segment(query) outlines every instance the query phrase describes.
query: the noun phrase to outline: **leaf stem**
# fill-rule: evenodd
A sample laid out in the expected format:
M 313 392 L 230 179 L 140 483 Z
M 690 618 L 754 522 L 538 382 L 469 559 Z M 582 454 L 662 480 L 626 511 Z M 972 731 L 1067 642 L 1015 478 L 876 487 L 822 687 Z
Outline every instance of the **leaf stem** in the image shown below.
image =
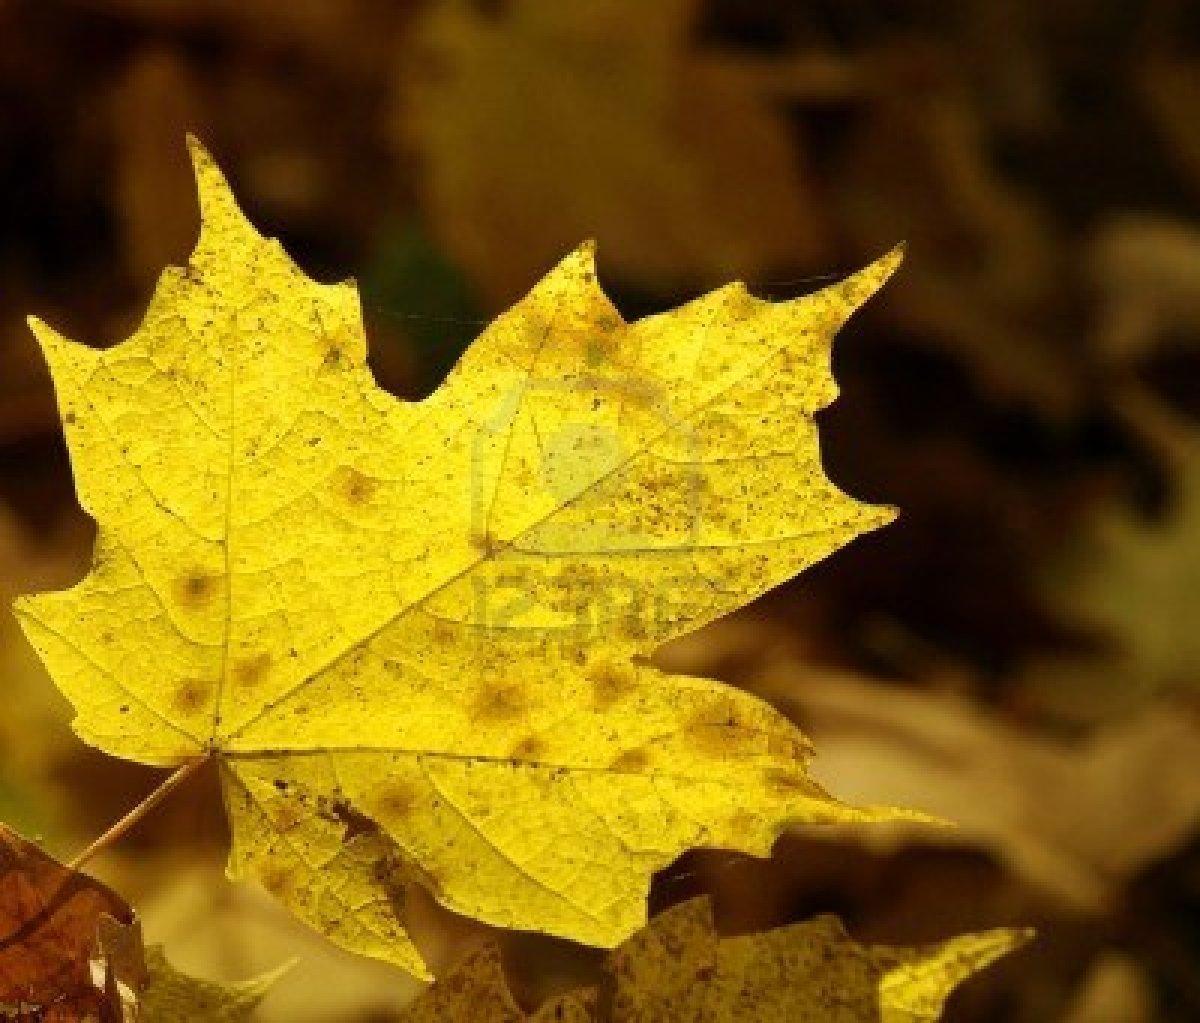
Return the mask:
M 209 761 L 212 753 L 207 753 L 202 756 L 188 760 L 177 769 L 155 789 L 67 864 L 69 869 L 78 870 L 101 851 L 116 842 L 165 799 L 169 795 Z

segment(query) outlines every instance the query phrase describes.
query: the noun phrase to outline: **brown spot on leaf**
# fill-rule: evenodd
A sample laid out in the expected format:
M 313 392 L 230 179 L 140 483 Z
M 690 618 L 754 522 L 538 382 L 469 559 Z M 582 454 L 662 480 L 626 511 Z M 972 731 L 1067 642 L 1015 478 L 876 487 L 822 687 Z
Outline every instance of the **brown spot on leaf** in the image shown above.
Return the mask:
M 515 761 L 522 762 L 540 761 L 544 758 L 548 747 L 544 740 L 534 735 L 528 735 L 515 744 L 510 754 L 511 758 Z
M 282 832 L 290 831 L 299 825 L 303 818 L 304 811 L 296 801 L 284 798 L 271 801 L 269 814 L 273 824 L 276 829 Z
M 762 827 L 759 818 L 745 810 L 738 810 L 729 821 L 729 830 L 738 840 L 749 842 L 758 834 Z
M 220 578 L 197 570 L 188 573 L 176 580 L 173 588 L 175 601 L 179 606 L 193 610 L 202 608 L 208 605 L 217 592 Z
M 596 567 L 583 563 L 566 565 L 551 581 L 555 587 L 564 592 L 571 592 L 595 590 L 600 584 L 602 580 L 602 574 Z
M 375 492 L 378 485 L 377 481 L 365 475 L 353 468 L 349 468 L 344 473 L 340 485 L 341 495 L 349 505 L 360 506 L 368 502 Z
M 586 674 L 592 686 L 592 700 L 594 708 L 601 711 L 608 710 L 626 696 L 635 691 L 637 687 L 635 670 L 631 666 L 609 662 L 600 662 L 589 668 Z
M 594 368 L 606 362 L 612 356 L 612 345 L 599 338 L 588 338 L 585 348 L 585 359 L 587 366 Z M 611 330 L 615 325 L 615 321 L 609 321 L 612 325 L 607 329 Z
M 380 829 L 376 823 L 356 808 L 347 799 L 336 799 L 331 802 L 330 809 L 332 816 L 346 827 L 342 840 L 347 843 L 360 836 L 369 835 L 377 835 Z
M 627 379 L 618 381 L 616 385 L 624 403 L 635 408 L 644 410 L 662 402 L 666 392 L 662 385 L 654 381 L 641 378 L 639 379 Z
M 613 771 L 624 773 L 636 773 L 643 772 L 649 766 L 650 758 L 648 751 L 643 748 L 633 748 L 622 752 L 615 758 L 610 766 Z
M 784 734 L 776 733 L 770 736 L 768 742 L 768 751 L 771 756 L 803 763 L 812 755 L 812 747 L 804 737 L 798 735 L 792 736 Z
M 340 343 L 335 340 L 329 340 L 325 346 L 322 361 L 322 366 L 326 369 L 332 370 L 337 368 L 342 365 L 346 357 L 345 353 Z
M 687 721 L 685 727 L 686 733 L 701 754 L 715 759 L 740 758 L 750 756 L 758 750 L 762 733 L 749 722 L 735 700 L 728 698 L 718 700 L 695 711 Z
M 256 866 L 255 873 L 260 883 L 269 892 L 276 897 L 282 899 L 286 897 L 294 883 L 294 875 L 285 865 L 276 861 L 269 861 Z
M 373 861 L 371 867 L 371 877 L 378 884 L 389 888 L 389 896 L 395 906 L 402 909 L 405 899 L 404 885 L 408 879 L 404 874 L 404 865 L 402 859 L 393 853 L 389 853 L 380 856 Z
M 629 616 L 622 620 L 619 627 L 621 635 L 628 640 L 639 641 L 645 640 L 649 634 L 646 622 L 640 616 Z
M 172 705 L 175 710 L 186 715 L 192 715 L 203 709 L 207 704 L 211 696 L 213 687 L 209 682 L 203 680 L 189 679 L 179 683 L 172 697 Z
M 505 683 L 497 683 L 482 687 L 476 695 L 472 706 L 471 719 L 482 722 L 494 722 L 512 720 L 521 716 L 528 709 L 529 703 L 527 691 L 521 685 Z
M 373 794 L 370 800 L 372 812 L 382 819 L 398 820 L 408 818 L 417 808 L 419 800 L 419 793 L 413 785 L 405 781 L 396 779 L 387 782 Z
M 256 685 L 265 677 L 272 663 L 271 654 L 263 652 L 247 657 L 238 659 L 232 666 L 232 678 L 235 684 L 244 687 L 252 687 Z

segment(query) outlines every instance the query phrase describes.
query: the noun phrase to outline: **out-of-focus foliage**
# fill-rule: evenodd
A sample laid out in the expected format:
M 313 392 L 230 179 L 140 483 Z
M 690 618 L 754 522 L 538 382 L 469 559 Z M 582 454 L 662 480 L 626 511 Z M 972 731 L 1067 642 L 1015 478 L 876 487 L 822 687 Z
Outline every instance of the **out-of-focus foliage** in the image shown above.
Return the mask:
M 1188 439 L 1186 456 L 1180 460 L 1167 509 L 1152 520 L 1124 508 L 1100 507 L 1059 564 L 1052 565 L 1044 584 L 1047 604 L 1090 639 L 1093 649 L 1070 658 L 1060 657 L 1032 671 L 1027 685 L 1032 697 L 1060 715 L 1088 723 L 1134 713 L 1155 696 L 1200 688 L 1200 641 L 1195 602 L 1200 592 L 1200 435 Z
M 832 909 L 865 941 L 917 943 L 1002 922 L 1039 924 L 1038 950 L 1002 963 L 950 1000 L 948 1020 L 1188 1023 L 1199 1015 L 1200 838 L 1187 816 L 1187 737 L 1195 723 L 1195 687 L 1180 644 L 1156 642 L 1153 679 L 1129 659 L 1141 621 L 1187 623 L 1191 603 L 1184 587 L 1155 588 L 1157 606 L 1097 619 L 1182 522 L 1186 445 L 1200 415 L 1200 24 L 1180 0 L 930 2 L 730 0 L 668 5 L 655 32 L 622 18 L 620 5 L 561 5 L 554 49 L 528 31 L 530 5 L 484 0 L 450 14 L 444 3 L 214 3 L 207 0 L 7 0 L 0 20 L 0 496 L 20 552 L 0 561 L 5 593 L 60 586 L 79 575 L 92 539 L 75 506 L 48 379 L 22 317 L 30 310 L 90 341 L 123 337 L 140 318 L 160 266 L 186 257 L 196 224 L 182 133 L 189 128 L 210 141 L 254 218 L 320 279 L 360 277 L 374 370 L 391 390 L 423 394 L 511 289 L 531 280 L 521 227 L 606 240 L 607 286 L 626 316 L 679 304 L 718 279 L 747 278 L 754 293 L 790 298 L 908 238 L 906 272 L 841 338 L 834 366 L 844 395 L 821 419 L 826 470 L 845 491 L 904 508 L 900 521 L 762 600 L 733 623 L 746 641 L 701 633 L 687 663 L 754 689 L 766 655 L 788 648 L 767 694 L 826 746 L 825 779 L 880 798 L 909 785 L 966 826 L 867 845 L 863 834 L 781 838 L 770 862 L 692 854 L 657 878 L 655 906 L 712 888 L 723 931 L 762 930 Z M 186 791 L 99 865 L 146 907 L 149 934 L 199 973 L 245 977 L 298 949 L 364 995 L 346 1013 L 354 1020 L 390 1020 L 412 987 L 388 995 L 379 973 L 319 950 L 258 901 L 212 895 L 221 807 L 213 784 Z M 64 853 L 103 828 L 154 779 L 73 745 L 58 698 L 26 651 L 6 640 L 3 697 L 61 724 L 34 743 L 15 715 L 0 724 L 0 802 Z M 498 252 L 490 268 L 451 253 L 436 156 L 487 108 L 511 117 L 510 82 L 481 97 L 474 75 L 496 40 L 516 37 L 538 93 L 502 160 L 458 163 L 455 201 L 503 196 L 462 250 Z M 643 157 L 610 152 L 613 139 L 639 139 L 678 176 L 700 195 L 717 173 L 729 183 L 712 219 L 687 238 L 655 237 L 625 214 L 661 201 L 660 178 L 599 180 L 590 167 L 568 204 L 519 186 L 581 162 L 637 169 Z M 595 981 L 598 962 L 563 942 L 500 935 L 522 1004 Z M 322 985 L 298 969 L 261 1011 L 288 1022 L 341 1018 Z M 478 928 L 428 907 L 425 951 L 443 964 Z M 570 109 L 605 109 L 595 134 L 576 142 L 545 121 L 555 95 Z M 736 143 L 749 130 L 769 132 L 773 181 Z M 648 272 L 616 268 L 616 237 L 637 237 Z M 779 206 L 777 220 L 739 210 L 749 183 Z M 451 122 L 442 137 L 422 136 L 420 111 L 435 101 Z M 628 51 L 661 82 L 655 122 Z M 1116 587 L 1081 606 L 1056 579 Z M 677 223 L 686 208 L 668 195 L 653 224 Z M 1096 523 L 1126 523 L 1117 554 Z M 568 12 L 588 8 L 618 21 L 591 27 Z M 722 235 L 739 241 L 720 256 L 703 249 Z M 494 218 L 514 223 L 497 250 Z
M 254 1018 L 259 1005 L 287 969 L 283 968 L 265 976 L 235 984 L 205 981 L 181 973 L 172 966 L 159 945 L 145 948 L 145 968 L 138 1000 L 138 1023 L 244 1023 Z
M 71 801 L 59 774 L 78 752 L 65 737 L 63 727 L 70 713 L 59 695 L 45 688 L 46 677 L 28 646 L 19 640 L 19 630 L 7 608 L 16 595 L 11 588 L 17 578 L 41 578 L 46 585 L 60 585 L 82 566 L 54 544 L 40 551 L 22 523 L 6 509 L 0 509 L 0 600 L 5 606 L 0 615 L 0 676 L 6 696 L 6 713 L 0 717 L 0 750 L 4 750 L 4 771 L 0 775 L 0 820 L 23 831 L 70 830 Z M 32 742 L 34 736 L 45 737 Z
M 464 0 L 432 6 L 409 40 L 398 96 L 401 142 L 421 160 L 428 213 L 445 250 L 495 303 L 507 303 L 522 294 L 528 282 L 583 237 L 596 235 L 614 278 L 663 286 L 720 283 L 733 274 L 761 277 L 778 267 L 818 258 L 825 250 L 821 212 L 791 140 L 785 103 L 811 89 L 838 88 L 840 67 L 796 53 L 758 61 L 694 43 L 692 36 L 701 6 L 696 0 L 670 0 L 650 6 L 635 0 L 607 0 L 569 8 L 553 0 L 521 0 L 490 11 Z

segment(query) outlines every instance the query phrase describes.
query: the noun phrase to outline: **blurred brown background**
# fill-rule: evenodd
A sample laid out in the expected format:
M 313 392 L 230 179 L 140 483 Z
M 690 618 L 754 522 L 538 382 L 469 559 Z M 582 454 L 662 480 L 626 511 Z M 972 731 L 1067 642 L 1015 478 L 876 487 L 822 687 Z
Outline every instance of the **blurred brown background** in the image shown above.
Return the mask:
M 855 497 L 900 505 L 904 516 L 748 610 L 662 653 L 663 662 L 745 685 L 778 703 L 815 737 L 818 775 L 847 799 L 907 802 L 961 821 L 959 830 L 803 834 L 782 839 L 770 863 L 713 853 L 689 854 L 658 880 L 655 905 L 713 891 L 721 925 L 732 933 L 835 910 L 861 939 L 911 942 L 1008 922 L 1036 924 L 1040 940 L 954 997 L 949 1020 L 1139 1023 L 1200 1019 L 1200 620 L 1200 6 L 1180 0 L 912 0 L 485 0 L 415 3 L 380 0 L 0 0 L 0 586 L 6 593 L 68 584 L 84 571 L 92 532 L 76 506 L 50 385 L 23 318 L 32 311 L 81 340 L 111 344 L 135 324 L 163 264 L 187 257 L 197 216 L 182 136 L 196 131 L 226 168 L 250 216 L 320 279 L 358 278 L 377 376 L 405 396 L 427 392 L 474 334 L 579 240 L 597 237 L 603 283 L 628 317 L 662 309 L 735 277 L 769 297 L 796 296 L 908 239 L 905 269 L 840 336 L 834 357 L 843 397 L 821 419 L 829 473 Z M 395 973 L 328 950 L 255 895 L 219 881 L 223 827 L 214 791 L 196 785 L 98 866 L 144 910 L 150 931 L 183 967 L 233 977 L 301 955 L 263 1015 L 276 1020 L 391 1020 L 415 987 Z M 7 615 L 0 624 L 0 816 L 68 854 L 157 782 L 157 777 L 82 749 L 65 724 L 69 716 Z M 595 955 L 548 939 L 506 937 L 509 968 L 527 1000 L 594 970 Z M 430 910 L 424 941 L 449 961 L 471 927 Z

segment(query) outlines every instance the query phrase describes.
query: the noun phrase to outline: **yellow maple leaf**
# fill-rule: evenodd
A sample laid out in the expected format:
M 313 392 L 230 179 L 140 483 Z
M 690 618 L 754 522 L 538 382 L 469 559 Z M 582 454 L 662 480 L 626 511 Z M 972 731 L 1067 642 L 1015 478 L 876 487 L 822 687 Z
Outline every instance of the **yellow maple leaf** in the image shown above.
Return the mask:
M 660 643 L 731 611 L 893 515 L 844 496 L 823 474 L 813 415 L 835 397 L 828 355 L 833 332 L 896 268 L 898 252 L 812 297 L 771 304 L 733 284 L 669 313 L 626 324 L 598 287 L 589 245 L 568 256 L 518 304 L 491 324 L 431 397 L 409 404 L 380 391 L 370 373 L 354 284 L 316 284 L 244 219 L 212 158 L 193 144 L 204 224 L 188 267 L 165 270 L 138 332 L 105 352 L 84 347 L 31 320 L 53 373 L 82 505 L 100 524 L 92 571 L 71 590 L 21 598 L 16 609 L 26 634 L 75 708 L 77 734 L 112 755 L 167 766 L 205 755 L 218 761 L 233 834 L 230 875 L 256 877 L 297 914 L 343 946 L 424 972 L 402 925 L 402 887 L 417 878 L 446 906 L 490 922 L 612 947 L 643 924 L 650 875 L 690 846 L 732 847 L 764 856 L 787 824 L 889 818 L 900 811 L 844 807 L 807 778 L 807 740 L 782 716 L 756 698 L 709 680 L 662 674 L 645 660 Z
M 730 1023 L 828 1023 L 920 1023 L 939 1019 L 947 998 L 960 983 L 1031 939 L 1030 930 L 1000 928 L 922 947 L 863 946 L 852 940 L 836 917 L 825 916 L 761 933 L 722 939 L 715 931 L 710 901 L 702 896 L 662 913 L 610 955 L 599 988 L 568 993 L 528 1016 L 518 1007 L 509 990 L 496 947 L 485 944 L 417 999 L 404 1016 L 405 1023 L 464 1020 L 480 1023 L 536 1023 L 553 1020 L 599 1023 L 656 1023 L 708 1020 Z

